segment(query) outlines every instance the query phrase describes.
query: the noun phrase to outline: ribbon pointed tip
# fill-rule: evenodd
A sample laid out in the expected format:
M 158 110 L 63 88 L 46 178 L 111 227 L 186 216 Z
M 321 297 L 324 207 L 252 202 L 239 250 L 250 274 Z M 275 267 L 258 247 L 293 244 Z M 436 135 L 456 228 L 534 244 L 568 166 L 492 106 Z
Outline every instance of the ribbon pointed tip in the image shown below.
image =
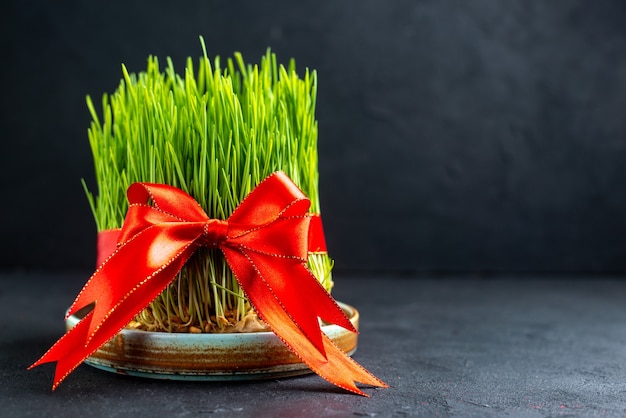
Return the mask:
M 59 361 L 55 358 L 48 358 L 50 357 L 50 353 L 45 353 L 44 355 L 35 362 L 29 366 L 28 365 L 27 370 L 31 370 L 35 368 L 44 364 Z

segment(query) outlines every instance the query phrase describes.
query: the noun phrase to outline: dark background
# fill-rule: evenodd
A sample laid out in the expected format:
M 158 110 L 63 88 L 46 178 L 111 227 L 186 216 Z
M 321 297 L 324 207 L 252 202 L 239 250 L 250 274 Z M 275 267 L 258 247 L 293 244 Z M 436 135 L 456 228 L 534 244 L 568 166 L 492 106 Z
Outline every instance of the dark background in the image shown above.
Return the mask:
M 248 62 L 257 62 L 269 45 L 284 64 L 294 56 L 300 69 L 315 68 L 319 76 L 318 120 L 322 208 L 331 255 L 336 259 L 336 272 L 408 274 L 624 274 L 626 269 L 626 5 L 623 1 L 497 1 L 297 1 L 253 2 L 235 1 L 7 1 L 0 12 L 2 52 L 1 136 L 0 164 L 2 191 L 0 270 L 91 270 L 94 263 L 95 227 L 79 180 L 83 177 L 93 186 L 92 161 L 86 133 L 90 121 L 84 95 L 98 97 L 117 88 L 123 63 L 133 72 L 144 70 L 147 55 L 171 56 L 180 71 L 187 56 L 200 56 L 199 34 L 205 37 L 209 56 L 229 56 L 237 49 Z

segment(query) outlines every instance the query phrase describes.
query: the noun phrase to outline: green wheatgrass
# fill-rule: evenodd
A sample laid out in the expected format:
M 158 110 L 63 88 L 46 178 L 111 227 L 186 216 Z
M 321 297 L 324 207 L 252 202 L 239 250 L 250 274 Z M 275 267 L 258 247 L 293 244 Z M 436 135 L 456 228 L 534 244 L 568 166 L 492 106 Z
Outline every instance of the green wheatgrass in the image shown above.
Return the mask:
M 297 75 L 294 59 L 286 67 L 277 64 L 276 56 L 268 50 L 258 65 L 246 65 L 238 52 L 222 66 L 218 56 L 211 63 L 201 38 L 203 53 L 196 67 L 191 58 L 187 59 L 184 76 L 177 74 L 170 58 L 163 72 L 156 57 L 149 57 L 146 71 L 133 75 L 122 65 L 123 78 L 115 93 L 102 96 L 102 118 L 98 115 L 91 98 L 87 96 L 87 104 L 93 118 L 88 134 L 93 155 L 98 193 L 96 197 L 85 187 L 98 231 L 121 227 L 127 210 L 126 189 L 135 181 L 163 183 L 181 188 L 195 198 L 211 218 L 226 219 L 249 192 L 269 174 L 282 169 L 311 200 L 311 212 L 320 213 L 317 162 L 317 124 L 315 113 L 317 80 L 315 71 L 305 71 L 303 78 Z M 243 319 L 251 308 L 219 250 L 202 248 L 187 263 L 172 284 L 135 319 L 150 329 L 173 331 L 173 323 L 208 330 L 220 331 L 227 326 L 226 318 L 236 321 Z M 326 255 L 310 254 L 308 267 L 329 292 L 332 287 L 332 260 Z

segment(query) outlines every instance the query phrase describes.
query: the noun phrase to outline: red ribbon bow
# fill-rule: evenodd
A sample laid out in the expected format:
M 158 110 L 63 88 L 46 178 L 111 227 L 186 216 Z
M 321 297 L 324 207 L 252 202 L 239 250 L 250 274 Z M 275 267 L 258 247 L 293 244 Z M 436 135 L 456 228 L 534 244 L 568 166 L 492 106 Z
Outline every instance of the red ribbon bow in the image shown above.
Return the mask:
M 78 324 L 59 339 L 31 368 L 53 361 L 57 361 L 53 390 L 79 365 L 109 340 L 164 290 L 200 245 L 219 248 L 252 305 L 279 338 L 313 371 L 333 384 L 352 392 L 368 396 L 356 387 L 355 382 L 382 387 L 388 386 L 372 375 L 337 347 L 320 329 L 318 318 L 357 332 L 338 305 L 307 268 L 311 216 L 307 212 L 311 202 L 282 171 L 269 176 L 253 190 L 226 221 L 209 218 L 195 200 L 182 190 L 162 184 L 134 183 L 128 189 L 129 209 L 115 250 L 100 266 L 85 285 L 68 311 L 68 316 L 93 303 L 93 308 Z

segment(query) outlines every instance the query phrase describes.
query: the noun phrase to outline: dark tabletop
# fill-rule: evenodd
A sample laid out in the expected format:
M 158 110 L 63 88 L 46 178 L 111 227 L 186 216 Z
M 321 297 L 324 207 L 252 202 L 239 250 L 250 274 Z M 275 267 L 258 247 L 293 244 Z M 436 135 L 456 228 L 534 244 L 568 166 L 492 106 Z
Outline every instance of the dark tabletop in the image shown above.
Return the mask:
M 54 392 L 50 391 L 54 366 L 46 365 L 27 372 L 26 367 L 40 356 L 63 332 L 63 314 L 89 274 L 54 274 L 14 273 L 0 275 L 0 314 L 4 320 L 0 330 L 0 416 L 108 416 L 240 416 L 269 417 L 344 416 L 348 417 L 471 416 L 625 416 L 626 404 L 626 282 L 614 279 L 443 278 L 439 279 L 375 277 L 336 277 L 335 298 L 355 306 L 361 312 L 361 334 L 355 359 L 390 385 L 389 389 L 365 388 L 371 399 L 345 393 L 315 375 L 250 382 L 176 382 L 127 377 L 81 366 Z

